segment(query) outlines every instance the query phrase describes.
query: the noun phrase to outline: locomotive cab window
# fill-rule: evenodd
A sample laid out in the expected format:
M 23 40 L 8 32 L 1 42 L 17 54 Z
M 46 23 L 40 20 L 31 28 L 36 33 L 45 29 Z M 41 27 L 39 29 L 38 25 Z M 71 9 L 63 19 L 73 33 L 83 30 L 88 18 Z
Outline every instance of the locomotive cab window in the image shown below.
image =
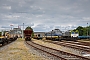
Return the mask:
M 73 34 L 74 34 L 74 32 L 70 33 Z

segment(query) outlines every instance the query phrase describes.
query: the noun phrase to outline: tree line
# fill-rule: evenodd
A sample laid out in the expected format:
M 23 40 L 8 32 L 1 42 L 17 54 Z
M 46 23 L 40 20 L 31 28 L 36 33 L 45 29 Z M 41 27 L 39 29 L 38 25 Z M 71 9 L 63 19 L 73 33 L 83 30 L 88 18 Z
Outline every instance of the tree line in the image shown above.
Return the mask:
M 79 36 L 90 36 L 90 26 L 85 27 L 79 26 L 74 30 L 78 30 L 79 32 Z

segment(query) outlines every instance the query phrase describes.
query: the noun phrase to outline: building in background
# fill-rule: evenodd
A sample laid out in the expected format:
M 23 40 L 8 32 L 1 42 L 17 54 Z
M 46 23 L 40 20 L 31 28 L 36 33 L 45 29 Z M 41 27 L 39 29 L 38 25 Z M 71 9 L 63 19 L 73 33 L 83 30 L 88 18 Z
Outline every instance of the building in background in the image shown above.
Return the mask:
M 45 32 L 34 32 L 34 35 L 38 35 L 36 36 L 40 35 L 40 37 L 44 37 L 45 36 Z
M 22 32 L 21 28 L 13 28 L 13 30 L 10 30 L 10 34 L 14 35 L 18 35 L 16 36 L 20 37 L 22 36 Z

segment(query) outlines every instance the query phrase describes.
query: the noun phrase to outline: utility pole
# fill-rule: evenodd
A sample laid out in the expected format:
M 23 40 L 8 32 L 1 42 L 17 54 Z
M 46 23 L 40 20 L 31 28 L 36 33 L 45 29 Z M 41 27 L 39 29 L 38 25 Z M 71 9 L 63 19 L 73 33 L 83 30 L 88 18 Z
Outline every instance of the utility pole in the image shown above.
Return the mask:
M 88 22 L 87 24 L 87 40 L 88 38 Z
M 24 22 L 23 24 L 22 35 L 22 40 L 24 37 Z

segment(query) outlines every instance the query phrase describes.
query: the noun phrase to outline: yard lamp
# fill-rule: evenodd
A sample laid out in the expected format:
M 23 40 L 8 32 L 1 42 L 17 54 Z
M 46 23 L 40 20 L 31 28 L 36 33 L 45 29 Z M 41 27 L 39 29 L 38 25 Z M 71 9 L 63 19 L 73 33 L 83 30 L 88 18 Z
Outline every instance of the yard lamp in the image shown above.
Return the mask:
M 24 33 L 23 35 L 24 31 L 23 33 L 24 29 L 24 22 L 23 24 L 22 35 L 22 40 L 24 37 Z

